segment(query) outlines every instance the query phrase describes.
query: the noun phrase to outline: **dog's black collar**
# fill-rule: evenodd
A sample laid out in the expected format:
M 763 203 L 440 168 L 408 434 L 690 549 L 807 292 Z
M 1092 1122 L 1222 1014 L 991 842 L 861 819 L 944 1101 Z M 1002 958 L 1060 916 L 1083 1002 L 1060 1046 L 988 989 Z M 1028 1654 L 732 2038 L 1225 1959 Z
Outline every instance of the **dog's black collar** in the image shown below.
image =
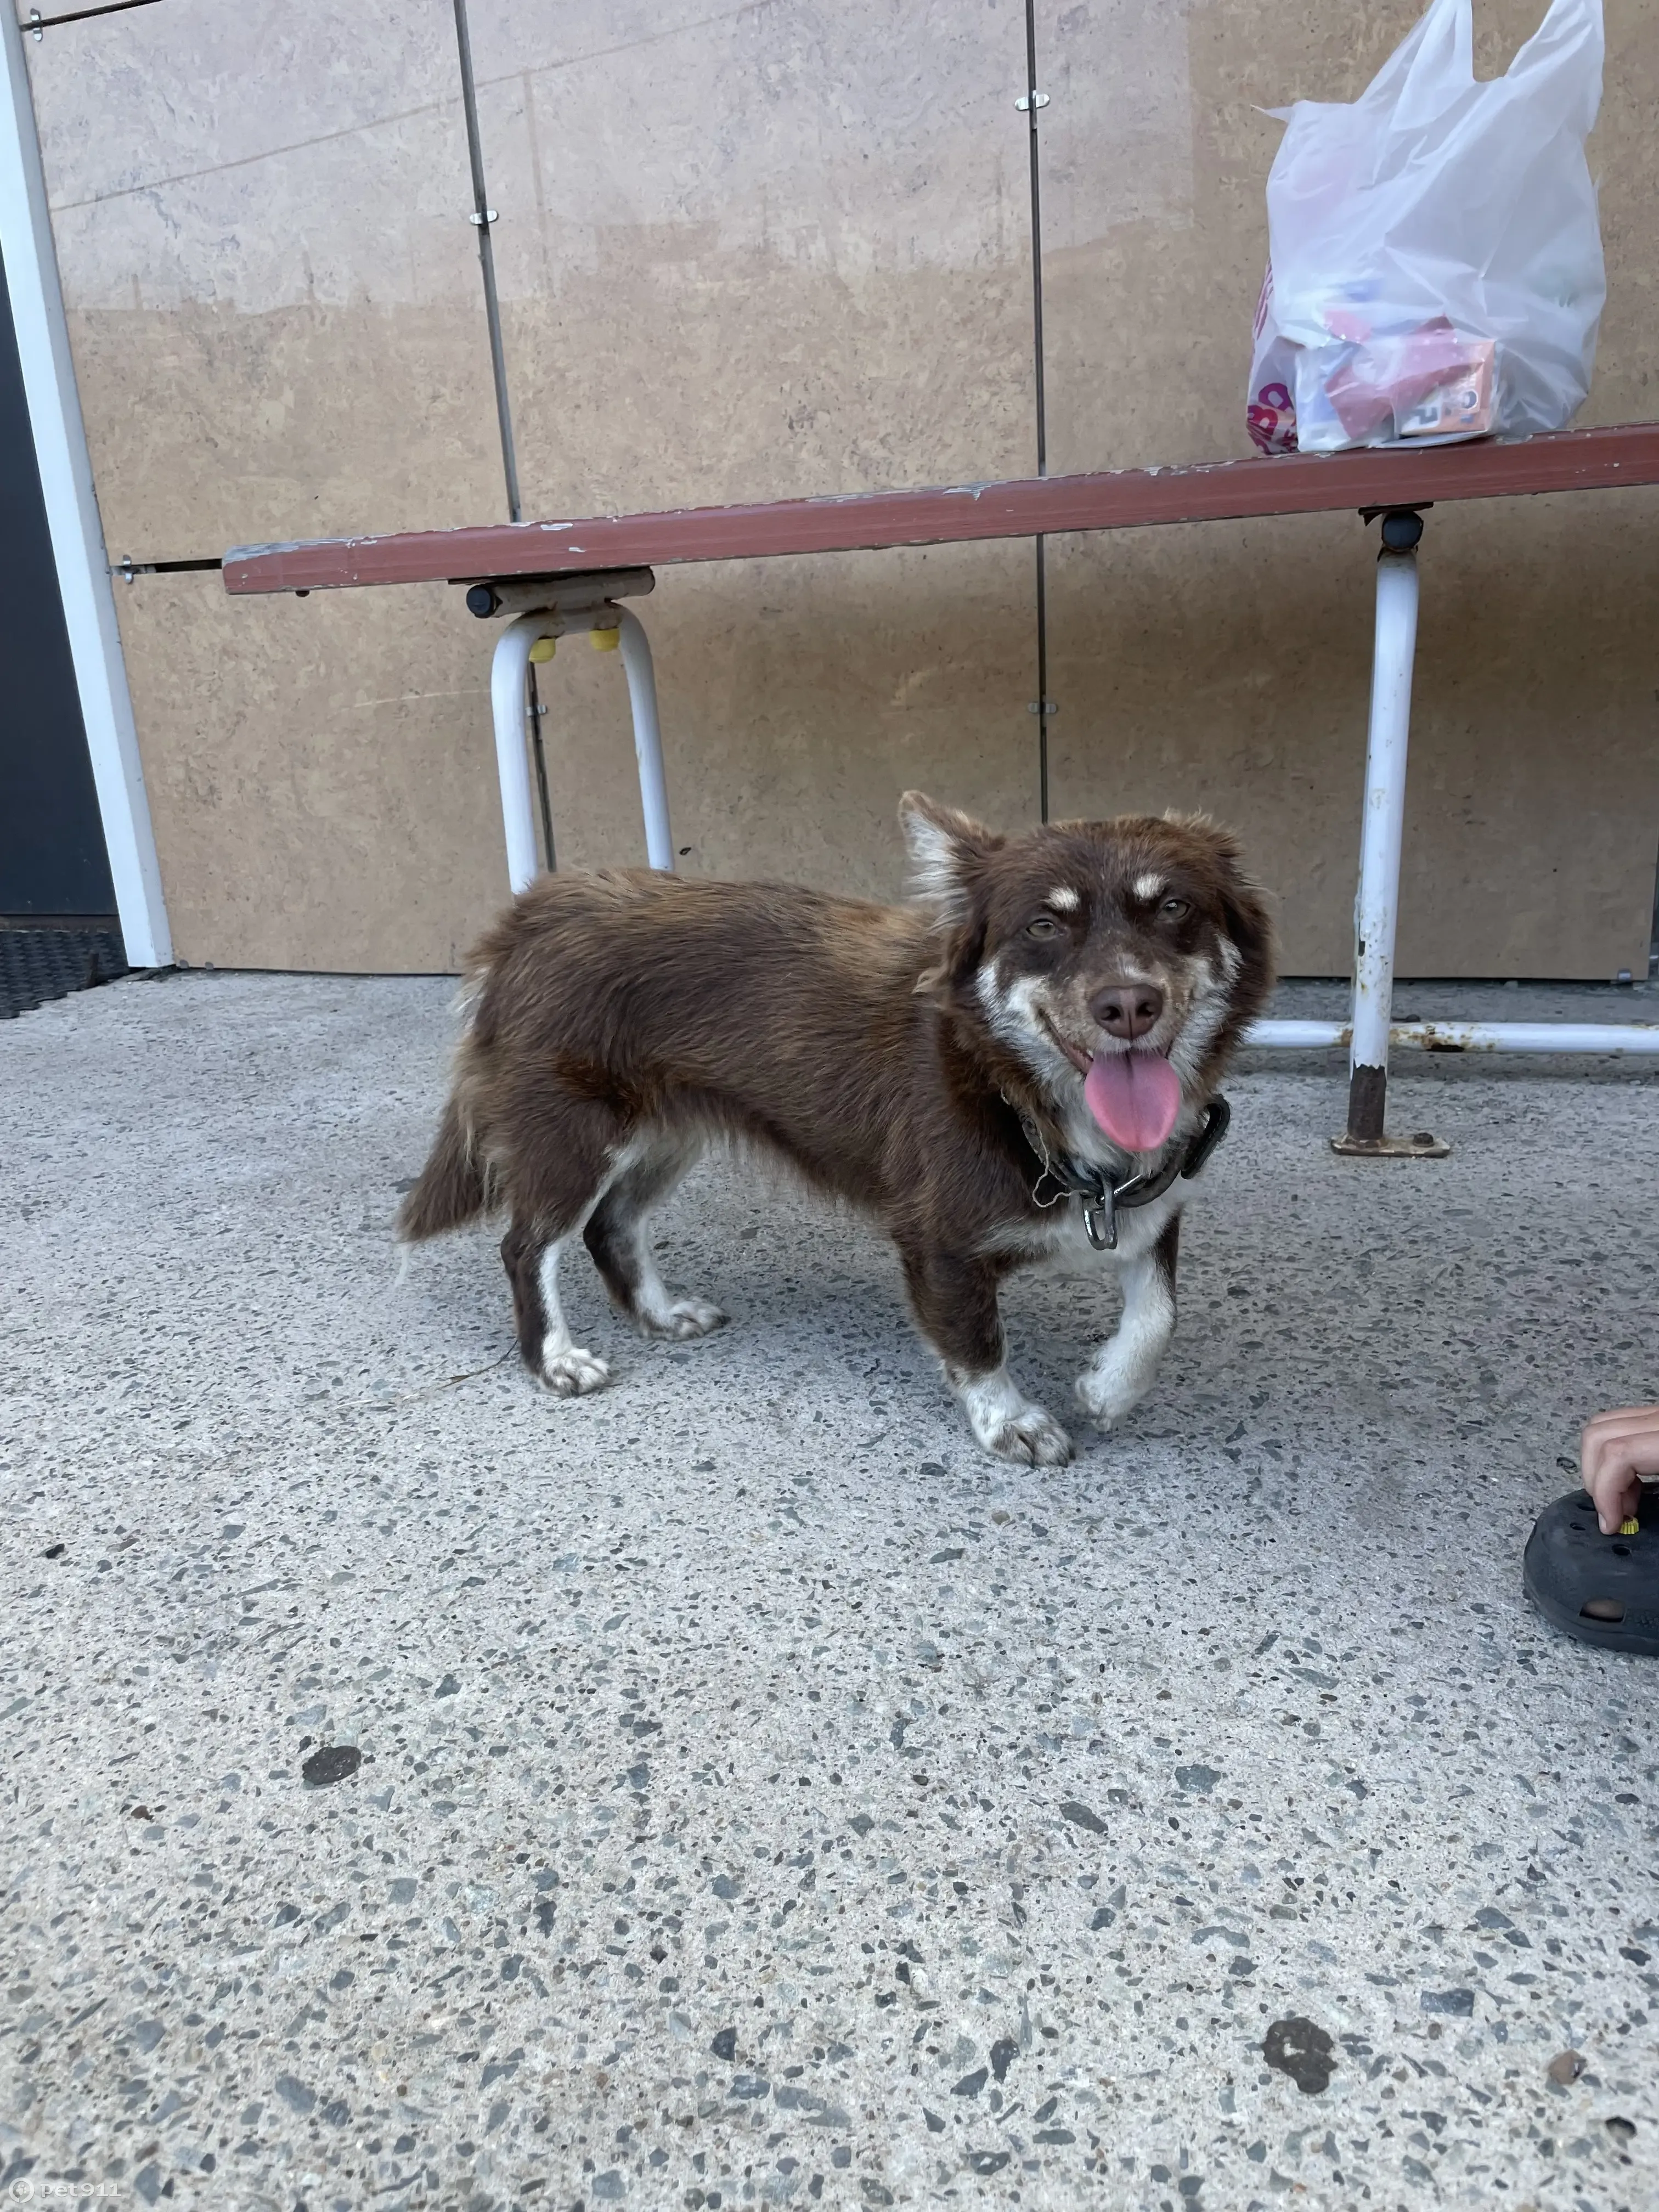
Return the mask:
M 1115 1214 L 1120 1209 L 1142 1206 L 1162 1196 L 1177 1179 L 1194 1177 L 1226 1133 L 1231 1120 L 1230 1104 L 1218 1093 L 1206 1105 L 1204 1120 L 1183 1152 L 1152 1174 L 1138 1174 L 1114 1185 L 1101 1170 L 1051 1155 L 1033 1121 L 1022 1111 L 1019 1117 L 1024 1134 L 1043 1165 L 1032 1187 L 1032 1197 L 1040 1206 L 1049 1207 L 1073 1195 L 1082 1200 L 1084 1224 L 1091 1244 L 1097 1250 L 1115 1250 L 1117 1240 Z

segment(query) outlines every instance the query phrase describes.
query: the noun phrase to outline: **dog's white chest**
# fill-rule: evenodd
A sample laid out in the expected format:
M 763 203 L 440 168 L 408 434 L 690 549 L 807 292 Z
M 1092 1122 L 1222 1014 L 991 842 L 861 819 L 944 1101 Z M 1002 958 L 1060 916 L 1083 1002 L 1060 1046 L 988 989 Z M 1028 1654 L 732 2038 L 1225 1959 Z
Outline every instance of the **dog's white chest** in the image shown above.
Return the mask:
M 1042 1272 L 1066 1278 L 1083 1277 L 1097 1279 L 1103 1269 L 1113 1271 L 1133 1265 L 1151 1254 L 1170 1222 L 1179 1215 L 1191 1192 L 1179 1184 L 1144 1206 L 1120 1209 L 1115 1217 L 1116 1248 L 1102 1251 L 1091 1242 L 1085 1226 L 1082 1205 L 1075 1198 L 1054 1207 L 1048 1222 L 1033 1235 L 1033 1242 L 1042 1240 L 1034 1262 Z

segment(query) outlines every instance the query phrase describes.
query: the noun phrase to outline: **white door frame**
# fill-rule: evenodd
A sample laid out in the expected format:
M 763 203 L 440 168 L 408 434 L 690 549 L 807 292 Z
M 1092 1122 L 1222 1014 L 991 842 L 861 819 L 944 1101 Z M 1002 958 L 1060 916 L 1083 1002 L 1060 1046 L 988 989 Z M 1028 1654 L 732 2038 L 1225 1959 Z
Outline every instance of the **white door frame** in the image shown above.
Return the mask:
M 172 945 L 116 615 L 114 597 L 72 362 L 25 57 L 24 33 L 9 2 L 0 6 L 0 47 L 3 48 L 4 82 L 0 101 L 0 239 L 39 471 L 126 957 L 136 969 L 172 965 Z

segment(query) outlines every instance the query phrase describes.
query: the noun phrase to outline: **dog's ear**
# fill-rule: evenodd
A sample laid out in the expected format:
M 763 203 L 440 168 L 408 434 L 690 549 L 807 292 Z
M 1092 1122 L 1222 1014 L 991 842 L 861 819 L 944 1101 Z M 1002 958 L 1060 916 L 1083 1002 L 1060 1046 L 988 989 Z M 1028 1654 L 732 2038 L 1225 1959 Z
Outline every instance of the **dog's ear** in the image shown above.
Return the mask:
M 909 853 L 915 896 L 936 904 L 942 924 L 952 927 L 966 919 L 971 902 L 971 889 L 983 863 L 1005 840 L 959 811 L 938 804 L 914 789 L 903 794 L 899 804 L 899 818 Z
M 1237 865 L 1228 869 L 1224 896 L 1228 935 L 1243 957 L 1242 975 L 1264 996 L 1272 985 L 1276 967 L 1275 932 L 1265 891 Z
M 915 790 L 902 798 L 898 812 L 911 859 L 913 894 L 933 909 L 941 940 L 939 957 L 919 975 L 913 988 L 918 994 L 934 994 L 960 981 L 977 962 L 983 945 L 986 927 L 982 889 L 984 865 L 1006 840 L 957 811 L 943 806 Z
M 1227 934 L 1243 957 L 1243 972 L 1264 990 L 1272 981 L 1275 955 L 1273 925 L 1266 894 L 1249 875 L 1244 865 L 1241 845 L 1234 834 L 1203 813 L 1182 814 L 1171 810 L 1164 817 L 1200 841 L 1211 857 L 1221 896 Z

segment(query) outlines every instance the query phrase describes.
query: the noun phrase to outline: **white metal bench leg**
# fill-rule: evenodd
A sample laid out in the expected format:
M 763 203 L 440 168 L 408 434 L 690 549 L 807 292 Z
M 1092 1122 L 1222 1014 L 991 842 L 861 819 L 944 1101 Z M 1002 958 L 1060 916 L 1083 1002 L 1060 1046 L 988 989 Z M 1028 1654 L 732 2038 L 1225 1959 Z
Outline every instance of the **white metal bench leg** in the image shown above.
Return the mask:
M 1422 518 L 1412 510 L 1396 509 L 1383 514 L 1377 568 L 1374 653 L 1358 887 L 1356 900 L 1350 1084 L 1346 1130 L 1332 1143 L 1340 1153 L 1364 1157 L 1443 1157 L 1449 1148 L 1425 1133 L 1411 1138 L 1390 1138 L 1385 1132 L 1389 1053 L 1412 690 L 1419 603 L 1417 548 Z
M 541 637 L 556 638 L 574 629 L 609 630 L 613 615 L 629 693 L 648 862 L 653 868 L 672 872 L 674 861 L 653 661 L 643 624 L 624 607 L 589 605 L 526 612 L 509 623 L 498 639 L 493 658 L 491 684 L 492 712 L 510 889 L 515 896 L 531 885 L 540 869 L 527 746 L 528 674 L 532 648 Z
M 672 872 L 675 858 L 670 823 L 653 661 L 647 633 L 641 623 L 627 608 L 618 608 L 621 654 L 629 686 L 648 862 L 652 868 Z
M 538 638 L 552 632 L 556 617 L 530 612 L 512 621 L 499 637 L 492 659 L 491 696 L 497 763 L 510 888 L 515 896 L 527 888 L 539 872 L 539 860 L 532 807 L 526 727 L 528 707 L 527 678 L 531 648 Z

